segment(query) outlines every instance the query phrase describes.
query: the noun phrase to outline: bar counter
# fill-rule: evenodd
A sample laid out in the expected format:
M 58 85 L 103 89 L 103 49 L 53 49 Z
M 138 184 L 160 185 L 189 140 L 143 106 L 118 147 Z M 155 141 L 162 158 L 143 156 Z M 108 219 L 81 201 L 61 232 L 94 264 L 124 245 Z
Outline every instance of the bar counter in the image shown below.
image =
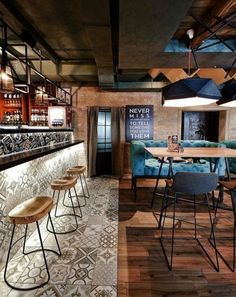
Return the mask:
M 81 143 L 85 141 L 82 140 L 73 140 L 63 143 L 54 144 L 49 146 L 42 147 L 35 149 L 27 151 L 12 154 L 2 157 L 0 157 L 0 171 L 2 171 L 12 167 L 32 160 L 58 151 Z
M 26 127 L 18 128 L 15 126 L 14 126 L 11 128 L 7 126 L 6 125 L 3 129 L 3 126 L 0 126 L 0 134 L 10 134 L 25 133 L 29 133 L 46 132 L 73 132 L 73 129 L 71 128 L 55 128 L 55 129 L 44 127 Z

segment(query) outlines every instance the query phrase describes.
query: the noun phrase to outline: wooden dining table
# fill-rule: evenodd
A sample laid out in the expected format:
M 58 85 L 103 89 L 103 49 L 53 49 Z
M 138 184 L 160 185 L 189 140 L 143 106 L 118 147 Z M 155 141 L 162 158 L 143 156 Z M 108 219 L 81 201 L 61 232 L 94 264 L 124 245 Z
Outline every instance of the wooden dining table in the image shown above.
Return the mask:
M 179 152 L 177 151 L 169 151 L 167 147 L 145 147 L 146 152 L 150 153 L 154 158 L 160 159 L 160 164 L 158 173 L 155 187 L 151 204 L 152 208 L 153 206 L 155 195 L 158 195 L 157 190 L 162 168 L 165 158 L 167 158 L 169 165 L 169 171 L 168 176 L 169 178 L 173 177 L 173 171 L 172 166 L 174 157 L 175 158 L 217 158 L 224 158 L 225 162 L 227 177 L 230 181 L 230 172 L 229 167 L 228 158 L 236 158 L 236 150 L 228 148 L 218 147 L 186 147 L 182 148 Z M 213 168 L 211 160 L 210 163 L 210 172 L 216 172 L 218 165 L 218 161 L 216 161 Z

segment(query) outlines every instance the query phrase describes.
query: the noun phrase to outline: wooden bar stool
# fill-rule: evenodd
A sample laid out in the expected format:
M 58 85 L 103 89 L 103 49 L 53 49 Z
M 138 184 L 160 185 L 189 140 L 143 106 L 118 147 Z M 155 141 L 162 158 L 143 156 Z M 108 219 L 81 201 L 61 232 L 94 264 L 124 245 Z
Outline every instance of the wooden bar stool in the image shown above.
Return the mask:
M 51 251 L 61 257 L 61 253 L 58 241 L 55 232 L 51 217 L 50 212 L 53 207 L 53 200 L 51 197 L 43 196 L 37 196 L 26 201 L 18 205 L 8 213 L 8 219 L 13 225 L 13 229 L 10 241 L 4 273 L 4 279 L 8 286 L 14 289 L 19 290 L 31 290 L 39 288 L 47 284 L 50 279 L 50 275 L 46 258 L 45 251 Z M 25 224 L 25 234 L 20 239 L 24 238 L 23 249 L 23 254 L 26 255 L 40 251 L 42 251 L 47 273 L 47 280 L 43 283 L 34 287 L 24 288 L 17 287 L 10 284 L 7 279 L 7 270 L 10 257 L 11 250 L 14 245 L 20 240 L 18 239 L 13 243 L 14 234 L 16 225 L 20 225 Z M 47 214 L 51 225 L 57 246 L 58 252 L 50 249 L 44 248 L 43 244 L 39 225 L 38 221 L 46 216 Z M 39 237 L 41 248 L 27 252 L 25 250 L 26 241 L 28 224 L 36 222 Z
M 219 181 L 220 190 L 219 199 L 217 200 L 215 212 L 215 221 L 216 219 L 217 213 L 219 205 L 219 202 L 223 202 L 223 196 L 224 188 L 225 188 L 230 191 L 230 195 L 232 204 L 232 209 L 228 208 L 224 210 L 229 210 L 233 212 L 234 219 L 233 224 L 233 247 L 232 245 L 233 251 L 233 261 L 232 265 L 230 265 L 218 248 L 217 251 L 219 255 L 228 268 L 233 272 L 235 271 L 236 250 L 236 203 L 236 180 L 232 180 L 230 181 Z M 231 237 L 228 237 L 228 239 L 231 239 Z
M 76 226 L 75 228 L 69 231 L 66 231 L 62 232 L 56 231 L 56 234 L 65 234 L 73 232 L 78 228 L 78 224 L 77 217 L 82 218 L 82 213 L 81 208 L 75 186 L 77 182 L 77 178 L 72 176 L 64 176 L 60 178 L 55 180 L 51 183 L 51 188 L 53 191 L 53 199 L 55 196 L 57 190 L 57 198 L 56 205 L 54 213 L 55 218 L 70 216 L 73 216 L 75 220 Z M 57 212 L 60 196 L 61 191 L 64 191 L 64 194 L 63 203 L 66 196 L 67 190 L 68 192 L 68 196 L 71 202 L 71 206 L 67 206 L 73 208 L 73 213 L 66 214 L 62 214 L 58 215 Z M 73 197 L 71 193 L 71 192 L 72 187 L 74 190 L 75 196 L 77 200 L 77 205 L 76 207 L 74 206 Z M 80 215 L 76 214 L 76 209 L 74 208 L 79 207 Z M 47 228 L 49 232 L 53 232 L 48 228 L 48 221 L 47 223 Z
M 89 192 L 88 187 L 85 176 L 86 167 L 84 166 L 75 166 L 68 169 L 67 170 L 67 174 L 72 175 L 70 176 L 75 176 L 80 178 L 80 182 L 83 194 L 84 195 L 78 196 L 80 197 L 84 197 L 85 203 L 81 206 L 85 206 L 86 204 L 86 198 L 88 199 L 90 196 Z

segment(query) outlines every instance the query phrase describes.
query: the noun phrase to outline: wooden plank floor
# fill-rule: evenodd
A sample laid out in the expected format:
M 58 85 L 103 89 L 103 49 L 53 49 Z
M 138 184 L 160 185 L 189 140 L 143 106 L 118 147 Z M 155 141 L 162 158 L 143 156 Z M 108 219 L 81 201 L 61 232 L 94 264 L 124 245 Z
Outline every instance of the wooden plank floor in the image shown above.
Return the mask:
M 118 279 L 118 297 L 130 296 L 139 297 L 147 297 L 151 296 L 162 297 L 236 297 L 236 273 L 232 273 L 220 259 L 220 272 L 215 271 L 208 260 L 194 240 L 176 240 L 175 247 L 173 265 L 173 271 L 168 270 L 158 238 L 160 232 L 157 229 L 158 214 L 154 216 L 149 206 L 152 195 L 154 181 L 147 180 L 141 185 L 144 187 L 138 190 L 138 201 L 135 203 L 129 180 L 120 180 L 119 229 Z M 193 236 L 192 213 L 192 205 L 180 204 L 177 210 L 178 214 L 184 217 L 184 222 L 180 221 L 177 222 L 177 235 L 186 236 Z M 207 239 L 209 232 L 208 213 L 205 207 L 198 206 L 198 214 L 199 234 L 208 250 L 212 256 L 214 255 Z M 224 235 L 231 236 L 233 227 L 232 212 L 226 211 L 219 211 L 220 219 L 217 220 L 217 237 Z M 228 259 L 232 259 L 232 250 L 230 245 L 231 241 L 219 241 L 219 248 L 224 251 Z M 157 198 L 154 209 L 158 212 L 160 204 L 160 198 Z M 224 203 L 230 205 L 229 195 L 225 195 Z

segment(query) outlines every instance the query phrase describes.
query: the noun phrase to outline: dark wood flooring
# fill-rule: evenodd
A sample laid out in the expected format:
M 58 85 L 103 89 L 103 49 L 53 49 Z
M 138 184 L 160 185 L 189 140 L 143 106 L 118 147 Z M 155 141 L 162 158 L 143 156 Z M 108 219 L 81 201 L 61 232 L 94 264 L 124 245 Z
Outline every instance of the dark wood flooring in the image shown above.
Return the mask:
M 175 247 L 173 265 L 173 270 L 169 271 L 167 267 L 158 237 L 161 232 L 157 229 L 158 213 L 161 199 L 157 197 L 154 209 L 157 212 L 155 217 L 149 206 L 152 195 L 154 181 L 148 180 L 144 181 L 142 185 L 143 187 L 138 190 L 138 201 L 135 203 L 129 180 L 120 180 L 120 187 L 119 220 L 119 242 L 118 265 L 118 297 L 130 296 L 139 297 L 147 297 L 151 296 L 162 297 L 236 297 L 236 273 L 231 272 L 220 259 L 220 272 L 216 272 L 198 245 L 195 240 L 176 240 Z M 177 210 L 179 216 L 183 217 L 184 221 L 181 220 L 177 221 L 177 234 L 186 237 L 193 235 L 192 205 L 180 203 Z M 198 215 L 199 235 L 202 239 L 204 244 L 213 256 L 211 247 L 207 240 L 209 234 L 208 213 L 205 206 L 198 206 Z M 232 212 L 226 211 L 219 211 L 220 219 L 217 220 L 217 237 L 224 235 L 232 236 L 233 220 Z M 230 260 L 232 257 L 232 248 L 230 245 L 232 241 L 223 240 L 219 242 L 219 246 Z M 225 195 L 224 203 L 230 205 L 229 195 Z M 171 211 L 167 214 L 171 215 Z

